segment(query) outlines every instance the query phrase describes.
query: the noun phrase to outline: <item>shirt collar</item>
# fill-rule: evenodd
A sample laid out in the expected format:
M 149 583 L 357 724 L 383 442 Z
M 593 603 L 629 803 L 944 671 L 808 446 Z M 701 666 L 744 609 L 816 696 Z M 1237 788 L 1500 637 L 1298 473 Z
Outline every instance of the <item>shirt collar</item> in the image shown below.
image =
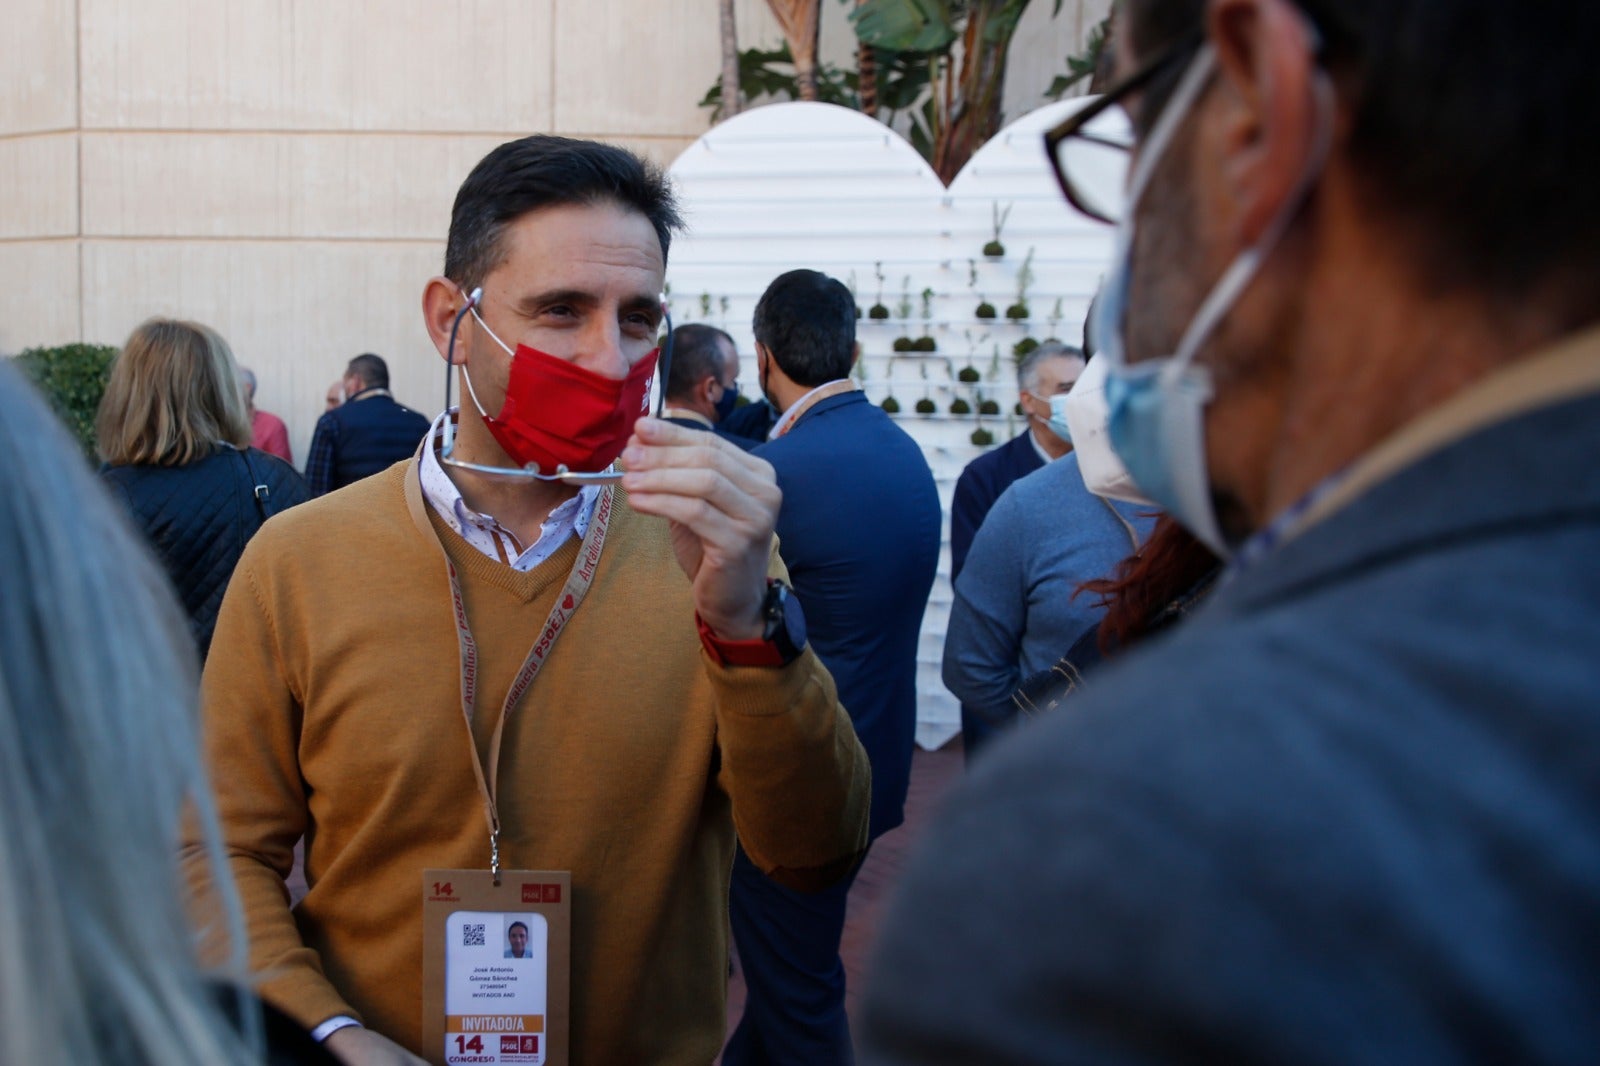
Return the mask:
M 822 400 L 844 392 L 854 391 L 857 387 L 851 378 L 841 378 L 824 383 L 810 390 L 788 407 L 774 424 L 768 435 L 768 440 L 775 440 L 787 433 L 800 418 L 813 406 Z
M 692 421 L 702 425 L 708 429 L 714 428 L 714 424 L 706 417 L 698 412 L 680 407 L 667 406 L 663 409 L 662 416 L 667 419 L 676 419 Z
M 451 408 L 434 421 L 423 444 L 419 460 L 419 479 L 424 498 L 449 528 L 481 553 L 525 572 L 547 559 L 571 536 L 584 537 L 604 485 L 585 485 L 577 495 L 555 508 L 542 525 L 539 539 L 512 557 L 512 551 L 519 547 L 514 537 L 493 516 L 475 511 L 466 505 L 455 483 L 450 479 L 438 457 L 440 437 L 446 419 L 457 419 L 459 408 Z

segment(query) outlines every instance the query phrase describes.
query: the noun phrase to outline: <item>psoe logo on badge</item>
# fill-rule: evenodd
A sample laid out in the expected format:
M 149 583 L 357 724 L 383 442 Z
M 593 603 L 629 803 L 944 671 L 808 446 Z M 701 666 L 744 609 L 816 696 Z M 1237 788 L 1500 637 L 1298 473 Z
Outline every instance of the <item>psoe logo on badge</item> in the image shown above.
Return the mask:
M 520 1054 L 522 1041 L 517 1035 L 502 1035 L 500 1039 L 500 1055 Z
M 557 884 L 523 883 L 521 887 L 521 900 L 525 903 L 561 903 L 561 886 Z

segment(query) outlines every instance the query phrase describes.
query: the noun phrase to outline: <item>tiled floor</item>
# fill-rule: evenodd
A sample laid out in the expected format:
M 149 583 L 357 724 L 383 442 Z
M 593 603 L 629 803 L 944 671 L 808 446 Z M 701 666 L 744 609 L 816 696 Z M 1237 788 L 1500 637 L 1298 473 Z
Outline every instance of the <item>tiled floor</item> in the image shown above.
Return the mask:
M 847 1011 L 854 1016 L 864 984 L 864 973 L 878 923 L 920 830 L 927 825 L 943 792 L 961 775 L 964 760 L 959 737 L 935 752 L 915 750 L 904 824 L 877 840 L 852 888 L 840 953 L 847 972 Z M 728 1029 L 730 1033 L 743 1012 L 744 987 L 736 966 L 728 988 Z

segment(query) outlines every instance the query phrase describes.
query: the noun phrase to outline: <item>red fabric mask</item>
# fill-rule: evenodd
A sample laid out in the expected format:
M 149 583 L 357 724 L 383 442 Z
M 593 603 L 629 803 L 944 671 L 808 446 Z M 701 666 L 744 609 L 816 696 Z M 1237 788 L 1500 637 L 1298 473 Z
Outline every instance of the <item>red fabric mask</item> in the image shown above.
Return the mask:
M 472 397 L 491 435 L 512 460 L 523 467 L 536 462 L 541 473 L 552 474 L 561 466 L 572 472 L 595 472 L 607 469 L 622 452 L 636 422 L 647 410 L 649 389 L 659 354 L 659 347 L 633 365 L 624 379 L 611 379 L 521 343 L 513 354 L 505 400 L 497 417 L 486 414 L 473 393 Z

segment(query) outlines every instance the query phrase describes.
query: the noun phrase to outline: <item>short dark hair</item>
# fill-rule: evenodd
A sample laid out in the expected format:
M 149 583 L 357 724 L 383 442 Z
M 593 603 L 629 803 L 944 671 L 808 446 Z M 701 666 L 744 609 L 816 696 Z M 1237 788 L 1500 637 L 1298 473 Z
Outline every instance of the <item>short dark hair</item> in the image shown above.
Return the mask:
M 1600 65 L 1582 44 L 1600 40 L 1600 5 L 1574 2 L 1487 3 L 1482 0 L 1295 0 L 1321 33 L 1324 60 L 1352 117 L 1348 148 L 1365 202 L 1396 222 L 1396 238 L 1408 244 L 1425 281 L 1437 288 L 1479 290 L 1514 299 L 1552 287 L 1576 325 L 1600 312 L 1600 275 L 1592 269 L 1600 236 L 1600 202 L 1581 176 L 1600 173 L 1600 138 L 1587 109 L 1600 95 Z M 1123 11 L 1134 52 L 1143 60 L 1202 26 L 1206 0 L 1128 0 Z
M 507 933 L 509 936 L 510 931 L 520 927 L 526 933 L 530 932 L 527 924 L 519 920 L 511 922 L 507 929 Z
M 855 343 L 855 302 L 849 290 L 837 280 L 814 270 L 800 269 L 782 274 L 771 283 L 754 308 L 754 338 L 769 349 L 782 371 L 798 385 L 813 387 L 848 375 L 853 364 Z
M 730 334 L 706 324 L 692 323 L 675 328 L 672 357 L 666 389 L 666 396 L 669 401 L 686 395 L 708 375 L 715 376 L 720 383 L 724 368 L 724 344 L 737 351 Z
M 351 359 L 346 369 L 346 375 L 358 378 L 365 388 L 388 388 L 390 381 L 389 374 L 385 360 L 374 353 L 363 353 Z
M 644 215 L 655 229 L 665 263 L 673 230 L 683 229 L 674 193 L 662 170 L 626 149 L 596 142 L 537 134 L 500 145 L 479 161 L 460 187 L 453 206 L 443 274 L 466 289 L 477 285 L 503 260 L 501 240 L 505 227 L 529 212 L 554 205 L 613 203 Z

